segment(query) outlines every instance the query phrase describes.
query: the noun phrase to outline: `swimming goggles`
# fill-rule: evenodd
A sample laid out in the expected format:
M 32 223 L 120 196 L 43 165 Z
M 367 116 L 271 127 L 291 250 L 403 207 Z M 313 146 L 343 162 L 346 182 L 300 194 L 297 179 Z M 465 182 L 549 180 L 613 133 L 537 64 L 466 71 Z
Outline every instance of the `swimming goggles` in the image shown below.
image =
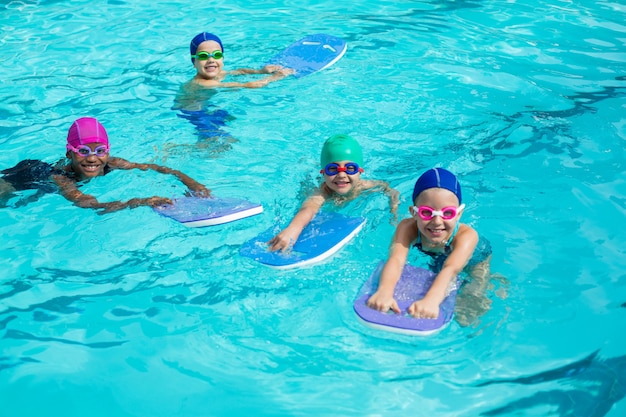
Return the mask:
M 320 172 L 325 174 L 328 176 L 335 176 L 340 172 L 344 172 L 348 175 L 354 175 L 363 172 L 363 168 L 360 168 L 358 164 L 353 162 L 349 162 L 344 165 L 344 167 L 339 166 L 339 164 L 335 163 L 330 163 L 325 166 Z
M 458 208 L 453 206 L 445 207 L 440 210 L 436 210 L 431 207 L 427 206 L 411 206 L 411 210 L 413 215 L 417 215 L 423 220 L 427 221 L 431 220 L 436 216 L 440 216 L 444 220 L 450 220 L 455 218 L 459 212 L 463 210 L 465 206 L 463 203 Z
M 101 145 L 97 147 L 93 150 L 88 146 L 84 145 L 80 145 L 76 148 L 75 148 L 68 144 L 67 148 L 82 157 L 88 157 L 94 155 L 98 157 L 102 157 L 108 154 L 109 148 L 105 145 Z
M 210 56 L 216 60 L 222 59 L 224 55 L 222 51 L 217 50 L 210 53 L 205 51 L 199 52 L 195 55 L 191 55 L 191 58 L 197 59 L 202 61 L 204 60 L 208 60 Z

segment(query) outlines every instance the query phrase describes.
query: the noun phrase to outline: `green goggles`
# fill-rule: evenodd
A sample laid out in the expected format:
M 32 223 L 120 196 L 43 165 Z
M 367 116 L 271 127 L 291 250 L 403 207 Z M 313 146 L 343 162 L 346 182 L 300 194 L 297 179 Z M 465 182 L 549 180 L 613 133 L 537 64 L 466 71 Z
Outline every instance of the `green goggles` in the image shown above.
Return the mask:
M 222 59 L 224 55 L 222 51 L 216 50 L 211 53 L 203 51 L 191 56 L 191 58 L 197 59 L 201 61 L 208 60 L 210 56 L 211 57 L 216 60 Z

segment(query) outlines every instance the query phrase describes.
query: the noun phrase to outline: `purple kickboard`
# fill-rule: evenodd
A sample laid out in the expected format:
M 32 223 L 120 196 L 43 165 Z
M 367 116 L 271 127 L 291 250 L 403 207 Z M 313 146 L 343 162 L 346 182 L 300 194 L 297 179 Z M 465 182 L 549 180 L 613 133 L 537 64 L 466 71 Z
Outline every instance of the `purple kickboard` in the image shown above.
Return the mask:
M 368 326 L 382 330 L 411 335 L 429 335 L 437 332 L 447 325 L 453 317 L 457 290 L 451 291 L 441 304 L 438 319 L 420 319 L 410 316 L 407 312 L 408 307 L 415 301 L 423 298 L 433 283 L 436 274 L 428 270 L 409 265 L 405 265 L 400 279 L 394 291 L 394 296 L 402 313 L 398 314 L 391 312 L 383 313 L 368 307 L 366 303 L 377 287 L 379 278 L 385 263 L 381 261 L 366 283 L 362 287 L 357 298 L 354 303 L 354 310 L 358 317 Z
M 173 205 L 165 205 L 153 208 L 155 211 L 162 215 L 173 219 L 189 227 L 199 227 L 217 225 L 237 220 L 254 215 L 259 214 L 263 211 L 263 207 L 259 204 L 250 202 L 246 200 L 234 198 L 214 198 L 184 197 L 173 200 Z

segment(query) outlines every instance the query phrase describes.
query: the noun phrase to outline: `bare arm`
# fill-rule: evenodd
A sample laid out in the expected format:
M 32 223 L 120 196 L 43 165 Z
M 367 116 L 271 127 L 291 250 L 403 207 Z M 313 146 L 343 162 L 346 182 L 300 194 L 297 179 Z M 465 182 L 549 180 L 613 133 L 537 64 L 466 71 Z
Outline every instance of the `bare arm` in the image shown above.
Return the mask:
M 393 296 L 395 288 L 401 276 L 409 251 L 410 245 L 417 237 L 417 228 L 414 219 L 404 219 L 397 227 L 390 248 L 389 257 L 381 273 L 379 281 L 379 285 L 375 293 L 368 299 L 367 305 L 372 308 L 384 312 L 391 310 L 397 313 L 401 312 L 397 303 Z
M 386 181 L 376 180 L 368 180 L 363 182 L 363 188 L 368 189 L 377 188 L 384 192 L 384 194 L 388 196 L 389 200 L 390 208 L 391 213 L 394 215 L 394 221 L 397 221 L 397 211 L 399 204 L 399 192 L 395 189 L 390 186 Z
M 292 69 L 283 68 L 272 73 L 267 77 L 257 80 L 243 83 L 237 82 L 221 82 L 214 80 L 206 80 L 198 78 L 194 78 L 194 81 L 200 85 L 207 87 L 239 88 L 260 88 L 265 86 L 272 82 L 282 79 L 294 73 Z
M 283 230 L 276 236 L 267 242 L 269 246 L 269 250 L 274 251 L 279 250 L 286 251 L 290 249 L 297 240 L 304 229 L 316 215 L 324 203 L 326 199 L 325 195 L 322 192 L 318 192 L 305 200 L 298 212 L 291 221 L 288 227 Z
M 201 197 L 210 197 L 210 190 L 206 187 L 182 172 L 165 166 L 148 163 L 134 163 L 121 158 L 111 158 L 108 163 L 112 168 L 128 170 L 130 169 L 151 170 L 164 174 L 174 175 L 191 191 L 193 195 Z
M 277 72 L 285 68 L 279 65 L 268 65 L 260 69 L 242 68 L 230 71 L 228 71 L 228 75 L 239 75 L 260 74 L 269 74 Z
M 415 302 L 408 309 L 409 313 L 417 317 L 437 319 L 439 312 L 439 306 L 446 296 L 447 290 L 451 282 L 464 268 L 472 256 L 475 247 L 478 241 L 478 234 L 474 229 L 467 225 L 461 224 L 457 233 L 452 243 L 453 250 L 446 260 L 441 270 L 437 275 L 431 287 L 423 299 Z
M 75 181 L 62 175 L 53 175 L 54 182 L 59 186 L 61 194 L 67 199 L 72 202 L 77 206 L 83 208 L 90 208 L 100 210 L 99 214 L 107 213 L 129 208 L 135 208 L 141 206 L 157 206 L 165 204 L 171 204 L 171 199 L 161 197 L 137 198 L 132 199 L 126 202 L 118 201 L 103 203 L 99 202 L 94 196 L 82 193 L 78 188 Z

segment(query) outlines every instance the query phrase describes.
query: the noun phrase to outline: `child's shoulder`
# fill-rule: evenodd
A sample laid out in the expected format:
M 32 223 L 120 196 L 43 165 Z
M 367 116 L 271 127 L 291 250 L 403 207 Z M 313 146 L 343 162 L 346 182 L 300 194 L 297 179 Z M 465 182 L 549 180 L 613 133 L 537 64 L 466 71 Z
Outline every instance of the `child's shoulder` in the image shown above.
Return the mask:
M 413 235 L 417 238 L 417 229 L 415 221 L 412 217 L 409 217 L 404 219 L 400 221 L 399 222 L 396 227 L 396 233 L 403 233 L 403 234 L 407 233 Z
M 362 179 L 361 178 L 360 183 L 363 188 L 367 188 L 367 189 L 375 187 L 383 186 L 387 185 L 387 182 L 381 180 L 371 179 Z
M 199 77 L 193 77 L 195 78 L 190 81 L 197 87 L 203 87 L 207 88 L 216 87 L 222 85 L 221 81 L 220 80 L 210 79 L 206 79 Z
M 459 223 L 458 227 L 458 231 L 454 237 L 454 242 L 456 243 L 468 241 L 471 242 L 478 242 L 479 235 L 477 231 L 471 226 L 463 223 Z

